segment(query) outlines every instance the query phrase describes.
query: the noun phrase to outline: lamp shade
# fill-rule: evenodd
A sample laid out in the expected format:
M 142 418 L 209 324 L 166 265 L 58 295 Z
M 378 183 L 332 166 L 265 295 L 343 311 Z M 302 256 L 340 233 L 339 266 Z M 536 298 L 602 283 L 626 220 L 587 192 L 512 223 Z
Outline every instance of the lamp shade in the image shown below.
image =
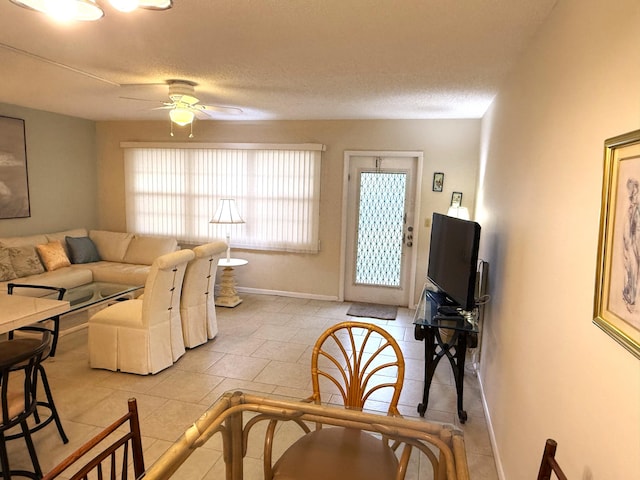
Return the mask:
M 456 207 L 457 206 L 451 206 L 448 211 L 447 214 L 449 216 L 458 218 L 466 220 L 470 220 L 469 210 L 465 207 L 460 206 Z
M 239 213 L 234 199 L 221 199 L 216 211 L 213 217 L 210 221 L 210 223 L 223 224 L 238 224 L 245 223 Z

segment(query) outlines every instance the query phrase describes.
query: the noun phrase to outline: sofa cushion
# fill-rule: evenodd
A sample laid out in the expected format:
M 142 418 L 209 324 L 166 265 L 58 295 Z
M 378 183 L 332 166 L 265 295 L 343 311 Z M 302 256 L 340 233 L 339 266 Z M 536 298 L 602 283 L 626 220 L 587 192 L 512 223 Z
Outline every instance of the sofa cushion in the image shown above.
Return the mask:
M 77 268 L 90 269 L 93 275 L 93 282 L 101 281 L 102 282 L 116 283 L 130 285 L 144 285 L 151 267 L 147 265 L 141 265 L 101 261 L 77 265 L 72 265 L 71 268 Z
M 76 264 L 81 264 L 100 261 L 101 259 L 94 243 L 88 236 L 80 237 L 75 237 L 67 236 L 65 239 L 69 252 L 71 263 Z
M 17 277 L 11 261 L 8 248 L 0 247 L 0 281 L 6 281 L 14 279 Z
M 17 277 L 23 277 L 43 273 L 45 270 L 36 251 L 35 245 L 24 245 L 24 246 L 9 247 L 9 253 L 14 270 Z
M 32 246 L 34 247 L 39 244 L 43 244 L 48 242 L 46 235 L 42 234 L 38 234 L 36 235 L 25 236 L 11 237 L 6 237 L 0 238 L 0 244 L 6 247 L 13 247 Z
M 11 283 L 22 284 L 31 284 L 61 287 L 68 289 L 91 283 L 93 280 L 93 275 L 90 269 L 83 268 L 79 265 L 76 267 L 72 266 L 58 269 L 54 271 L 46 272 L 36 275 L 24 277 L 12 280 Z M 25 289 L 20 291 L 20 295 L 41 296 L 51 294 L 51 291 L 46 291 L 34 289 Z M 0 283 L 0 292 L 7 293 L 7 281 Z
M 59 240 L 60 241 L 68 257 L 71 259 L 70 253 L 66 241 L 66 236 L 73 237 L 88 237 L 88 231 L 82 227 L 77 229 L 67 230 L 59 232 L 45 234 L 48 242 Z
M 71 263 L 64 250 L 60 241 L 55 240 L 46 244 L 36 246 L 39 256 L 47 271 L 52 271 L 60 268 L 69 266 Z
M 126 233 L 96 230 L 90 230 L 89 236 L 96 246 L 101 259 L 104 261 L 117 262 L 122 262 L 126 253 L 128 247 L 133 237 L 133 233 Z
M 174 238 L 159 237 L 141 236 L 135 236 L 130 242 L 123 260 L 126 263 L 144 265 L 151 265 L 156 258 L 162 255 L 176 251 L 177 247 L 177 240 Z

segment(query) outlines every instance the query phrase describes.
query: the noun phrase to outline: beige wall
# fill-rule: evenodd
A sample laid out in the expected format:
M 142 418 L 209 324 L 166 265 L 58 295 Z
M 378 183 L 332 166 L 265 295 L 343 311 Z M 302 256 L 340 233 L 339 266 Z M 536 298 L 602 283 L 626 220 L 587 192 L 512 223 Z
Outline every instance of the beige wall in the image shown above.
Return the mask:
M 328 147 L 323 156 L 322 171 L 320 236 L 322 251 L 316 255 L 235 251 L 236 255 L 248 259 L 250 263 L 245 267 L 236 269 L 239 284 L 246 288 L 316 295 L 322 298 L 337 298 L 339 287 L 343 160 L 345 150 L 402 150 L 424 151 L 422 219 L 417 223 L 420 227 L 419 257 L 416 279 L 417 290 L 421 289 L 426 268 L 429 231 L 424 225 L 424 218 L 430 218 L 433 211 L 446 212 L 453 191 L 463 191 L 463 204 L 473 209 L 480 135 L 480 120 L 412 120 L 394 121 L 276 121 L 254 122 L 196 122 L 194 128 L 195 142 L 223 142 L 322 143 Z M 169 122 L 98 122 L 97 130 L 100 225 L 106 229 L 125 230 L 123 157 L 120 141 L 187 141 L 184 130 L 178 130 L 173 138 L 169 136 Z M 432 193 L 431 184 L 434 170 L 445 172 L 444 193 Z
M 477 218 L 484 228 L 480 254 L 491 263 L 490 286 L 491 299 L 485 319 L 481 361 L 481 377 L 492 424 L 501 479 L 523 479 L 535 476 L 546 437 L 559 441 L 558 456 L 570 479 L 640 479 L 640 362 L 592 324 L 603 161 L 603 140 L 640 128 L 640 56 L 640 3 L 636 0 L 562 0 L 557 6 L 536 40 L 498 96 L 483 123 Z
M 78 227 L 94 228 L 97 223 L 95 132 L 95 122 L 67 116 L 0 103 L 0 115 L 24 119 L 26 135 L 28 177 L 29 185 L 31 217 L 18 219 L 0 219 L 0 236 L 22 235 L 58 231 Z

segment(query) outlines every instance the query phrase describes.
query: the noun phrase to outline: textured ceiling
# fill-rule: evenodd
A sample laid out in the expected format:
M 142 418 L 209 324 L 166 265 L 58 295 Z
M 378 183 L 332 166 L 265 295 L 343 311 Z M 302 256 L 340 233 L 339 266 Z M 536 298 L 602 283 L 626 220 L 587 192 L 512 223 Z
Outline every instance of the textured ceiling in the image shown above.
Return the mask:
M 96 120 L 166 119 L 166 111 L 152 109 L 168 98 L 167 79 L 183 79 L 196 82 L 196 95 L 204 104 L 240 107 L 242 115 L 219 115 L 215 118 L 235 120 L 276 119 L 393 119 L 478 118 L 483 115 L 502 81 L 558 0 L 175 0 L 173 9 L 162 12 L 142 10 L 127 14 L 116 11 L 101 0 L 106 16 L 97 22 L 65 24 L 56 23 L 44 15 L 15 6 L 7 0 L 0 1 L 0 102 Z M 150 102 L 125 99 L 120 97 L 141 98 Z

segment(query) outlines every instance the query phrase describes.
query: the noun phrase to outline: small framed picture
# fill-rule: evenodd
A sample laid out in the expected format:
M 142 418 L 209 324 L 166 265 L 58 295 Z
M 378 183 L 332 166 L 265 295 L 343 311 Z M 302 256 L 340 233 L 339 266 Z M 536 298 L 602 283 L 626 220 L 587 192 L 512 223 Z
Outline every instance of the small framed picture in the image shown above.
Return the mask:
M 442 192 L 443 190 L 444 178 L 444 173 L 440 172 L 435 172 L 434 174 L 433 181 L 433 185 L 432 190 L 435 192 Z
M 461 205 L 462 196 L 462 192 L 453 192 L 452 195 L 451 202 L 451 206 L 456 207 L 460 207 Z

